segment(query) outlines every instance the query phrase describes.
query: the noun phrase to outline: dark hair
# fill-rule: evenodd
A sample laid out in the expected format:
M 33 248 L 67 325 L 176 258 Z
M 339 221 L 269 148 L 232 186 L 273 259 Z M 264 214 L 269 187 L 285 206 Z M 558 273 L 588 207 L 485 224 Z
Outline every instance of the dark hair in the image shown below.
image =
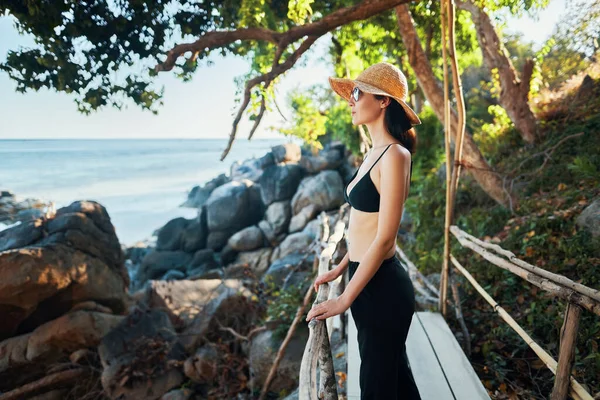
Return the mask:
M 416 139 L 416 133 L 404 109 L 398 101 L 390 97 L 390 103 L 386 110 L 384 120 L 385 125 L 390 134 L 400 142 L 403 146 L 409 150 L 411 154 L 415 153 L 417 140 Z M 388 96 L 380 95 L 374 95 L 376 99 L 381 100 Z

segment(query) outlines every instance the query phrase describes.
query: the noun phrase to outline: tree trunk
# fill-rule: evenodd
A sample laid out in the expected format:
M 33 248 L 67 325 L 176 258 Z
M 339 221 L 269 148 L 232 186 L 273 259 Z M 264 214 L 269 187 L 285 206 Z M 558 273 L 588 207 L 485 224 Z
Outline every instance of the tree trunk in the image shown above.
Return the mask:
M 537 128 L 536 119 L 530 107 L 528 98 L 532 73 L 534 65 L 533 60 L 529 59 L 525 62 L 520 80 L 507 51 L 496 32 L 488 14 L 469 1 L 464 1 L 457 0 L 458 7 L 471 13 L 476 29 L 478 42 L 483 54 L 483 60 L 490 71 L 494 68 L 498 69 L 501 89 L 499 99 L 500 104 L 506 111 L 508 115 L 520 132 L 523 139 L 528 143 L 534 143 L 537 136 Z
M 437 116 L 439 120 L 444 121 L 444 96 L 442 87 L 434 75 L 432 68 L 419 40 L 408 6 L 404 4 L 395 8 L 400 32 L 404 44 L 408 51 L 409 61 L 419 84 Z M 466 168 L 486 193 L 499 204 L 507 206 L 509 201 L 508 193 L 503 188 L 502 181 L 485 160 L 473 140 L 471 135 L 467 130 L 464 137 L 463 150 L 463 160 Z M 457 136 L 458 119 L 456 111 L 452 108 L 451 117 L 451 137 L 454 142 Z M 514 197 L 511 204 L 516 205 Z

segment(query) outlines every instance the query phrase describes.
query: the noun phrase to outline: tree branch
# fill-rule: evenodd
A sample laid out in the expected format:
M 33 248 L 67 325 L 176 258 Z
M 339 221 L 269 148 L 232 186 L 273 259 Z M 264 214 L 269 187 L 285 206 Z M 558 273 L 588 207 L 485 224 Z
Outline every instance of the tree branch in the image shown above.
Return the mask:
M 229 31 L 218 31 L 208 32 L 193 42 L 176 45 L 168 52 L 165 60 L 154 67 L 154 72 L 169 71 L 175 67 L 178 58 L 189 52 L 189 58 L 194 61 L 202 54 L 213 49 L 225 46 L 234 42 L 254 40 L 274 43 L 277 47 L 271 71 L 250 80 L 246 84 L 243 102 L 234 120 L 228 143 L 221 156 L 221 162 L 227 156 L 235 139 L 237 128 L 244 112 L 250 103 L 252 89 L 263 82 L 265 91 L 277 76 L 292 68 L 301 55 L 305 53 L 317 39 L 333 29 L 353 21 L 366 19 L 404 3 L 408 3 L 412 0 L 366 0 L 358 4 L 340 9 L 335 11 L 316 22 L 294 27 L 284 32 L 279 32 L 264 28 L 246 28 Z M 250 140 L 258 127 L 266 109 L 266 100 L 262 94 L 261 107 L 248 138 Z M 305 39 L 298 49 L 282 63 L 279 62 L 282 55 L 289 45 L 301 39 Z

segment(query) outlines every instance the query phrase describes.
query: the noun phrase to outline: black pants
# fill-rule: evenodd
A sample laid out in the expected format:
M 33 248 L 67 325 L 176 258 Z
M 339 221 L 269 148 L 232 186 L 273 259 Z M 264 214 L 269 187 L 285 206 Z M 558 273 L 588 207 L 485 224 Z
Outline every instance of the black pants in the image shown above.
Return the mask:
M 351 312 L 357 326 L 359 351 L 361 360 L 360 375 L 361 400 L 420 400 L 420 396 L 408 363 L 405 344 L 415 307 L 414 289 L 408 274 L 401 265 L 398 257 L 394 256 L 384 260 L 378 270 L 351 305 Z M 349 276 L 351 280 L 359 265 L 358 261 L 349 261 Z

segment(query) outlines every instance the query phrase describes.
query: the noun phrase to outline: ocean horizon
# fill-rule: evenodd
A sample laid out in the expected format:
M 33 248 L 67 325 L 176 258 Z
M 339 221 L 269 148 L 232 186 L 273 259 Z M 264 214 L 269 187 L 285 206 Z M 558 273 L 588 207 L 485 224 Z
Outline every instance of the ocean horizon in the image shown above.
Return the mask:
M 237 138 L 224 162 L 220 158 L 228 139 L 130 139 L 126 138 L 112 139 L 57 139 L 0 139 L 0 190 L 12 191 L 20 200 L 31 198 L 54 202 L 57 209 L 79 200 L 94 200 L 106 208 L 121 243 L 130 246 L 151 236 L 153 232 L 175 217 L 194 218 L 197 214 L 197 209 L 179 207 L 187 198 L 188 193 L 195 185 L 202 185 L 222 173 L 229 175 L 232 162 L 261 157 L 276 145 L 294 141 L 288 138 L 272 139 L 253 139 Z

